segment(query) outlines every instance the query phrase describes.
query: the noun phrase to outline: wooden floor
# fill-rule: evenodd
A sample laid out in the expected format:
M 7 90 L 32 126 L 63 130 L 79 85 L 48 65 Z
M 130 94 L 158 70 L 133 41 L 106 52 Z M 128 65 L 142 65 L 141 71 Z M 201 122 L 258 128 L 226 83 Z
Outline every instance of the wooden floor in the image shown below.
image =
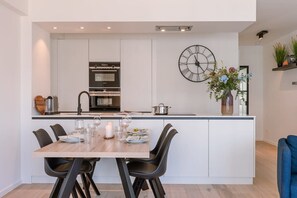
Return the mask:
M 256 147 L 256 177 L 253 185 L 164 185 L 165 191 L 168 198 L 275 198 L 279 197 L 278 194 L 276 180 L 276 147 L 263 142 L 257 142 Z M 3 197 L 6 198 L 45 198 L 49 196 L 52 186 L 51 184 L 27 184 L 20 186 Z M 121 185 L 100 184 L 98 186 L 100 190 L 102 198 L 122 198 L 124 197 Z M 142 198 L 149 198 L 154 197 L 151 191 L 149 189 L 148 191 L 142 192 L 140 196 Z M 93 197 L 96 197 L 93 191 Z

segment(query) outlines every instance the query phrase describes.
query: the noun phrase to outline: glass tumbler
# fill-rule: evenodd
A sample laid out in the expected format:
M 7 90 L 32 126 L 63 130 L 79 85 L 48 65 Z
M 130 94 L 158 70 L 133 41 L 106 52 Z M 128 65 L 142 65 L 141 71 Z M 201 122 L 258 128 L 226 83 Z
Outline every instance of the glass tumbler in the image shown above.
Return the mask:
M 75 119 L 75 131 L 81 134 L 83 133 L 84 127 L 84 120 L 77 119 L 76 121 Z

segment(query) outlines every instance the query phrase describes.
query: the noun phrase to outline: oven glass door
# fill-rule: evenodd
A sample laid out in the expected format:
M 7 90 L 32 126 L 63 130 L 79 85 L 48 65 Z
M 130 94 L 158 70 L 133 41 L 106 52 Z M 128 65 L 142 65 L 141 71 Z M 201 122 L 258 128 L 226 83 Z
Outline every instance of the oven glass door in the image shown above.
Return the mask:
M 100 87 L 111 88 L 116 88 L 120 87 L 120 70 L 115 69 L 113 70 L 106 70 L 94 69 L 90 69 L 89 72 L 89 87 L 92 88 Z
M 120 111 L 120 96 L 91 96 L 90 111 L 108 111 L 112 112 L 116 111 L 116 112 Z

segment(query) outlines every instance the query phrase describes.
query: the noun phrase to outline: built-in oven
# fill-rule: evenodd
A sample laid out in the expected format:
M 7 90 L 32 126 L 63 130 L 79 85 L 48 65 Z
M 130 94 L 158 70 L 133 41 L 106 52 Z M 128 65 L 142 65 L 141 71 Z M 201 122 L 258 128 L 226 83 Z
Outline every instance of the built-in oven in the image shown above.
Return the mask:
M 112 89 L 113 90 L 105 89 L 101 89 L 97 90 L 89 91 L 90 97 L 90 111 L 101 112 L 119 112 L 120 110 L 120 90 L 116 90 Z
M 119 89 L 120 87 L 120 62 L 89 62 L 89 90 L 101 88 L 110 89 Z

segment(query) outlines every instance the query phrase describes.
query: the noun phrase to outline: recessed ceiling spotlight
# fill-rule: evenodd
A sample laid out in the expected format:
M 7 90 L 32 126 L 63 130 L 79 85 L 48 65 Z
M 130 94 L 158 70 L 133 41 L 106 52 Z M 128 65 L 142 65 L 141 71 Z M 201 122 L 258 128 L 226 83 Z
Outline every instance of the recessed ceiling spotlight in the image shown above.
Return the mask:
M 55 26 L 52 28 L 55 30 L 59 29 Z
M 109 30 L 112 28 L 109 26 L 106 28 Z
M 259 40 L 262 40 L 264 35 L 268 33 L 268 31 L 267 30 L 263 30 L 259 32 L 255 35 L 257 35 Z
M 168 31 L 175 31 L 180 32 L 180 31 L 184 32 L 187 31 L 191 31 L 191 30 L 193 26 L 156 26 L 155 29 L 157 31 L 163 31 L 161 32 Z
M 82 30 L 86 29 L 82 26 L 79 28 Z

